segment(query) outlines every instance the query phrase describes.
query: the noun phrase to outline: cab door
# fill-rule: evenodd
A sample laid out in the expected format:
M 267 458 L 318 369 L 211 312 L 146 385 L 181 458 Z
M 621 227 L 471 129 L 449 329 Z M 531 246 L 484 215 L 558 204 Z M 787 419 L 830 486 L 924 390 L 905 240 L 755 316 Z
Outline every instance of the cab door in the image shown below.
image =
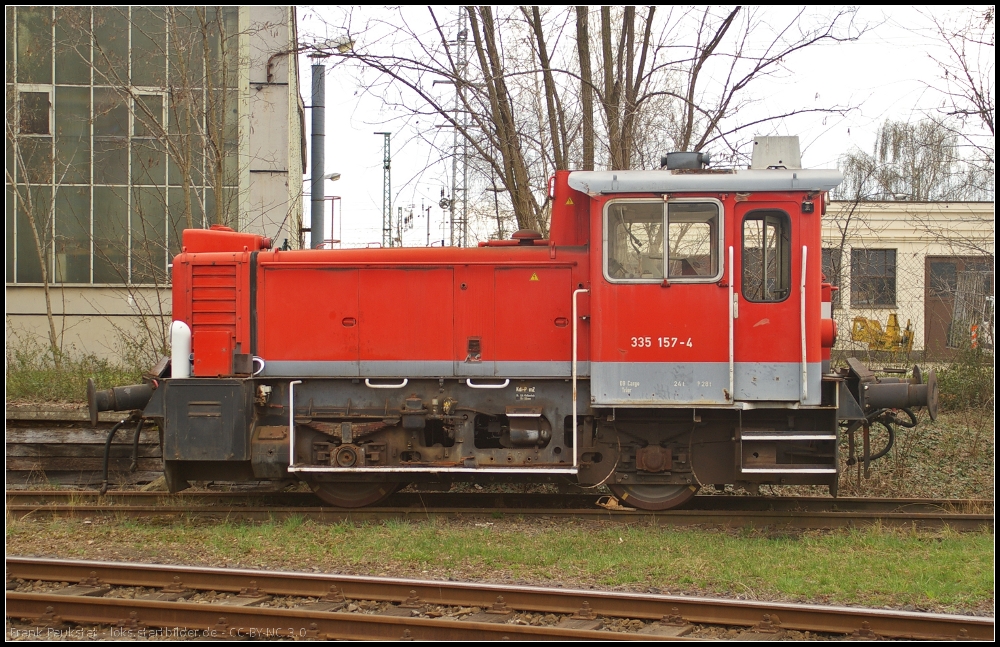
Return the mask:
M 660 197 L 612 198 L 601 204 L 601 218 L 593 218 L 593 240 L 602 240 L 601 258 L 592 264 L 591 386 L 592 404 L 599 406 L 682 406 L 730 403 L 728 348 L 724 342 L 728 334 L 728 291 L 719 286 L 725 273 L 722 236 L 725 218 L 723 203 L 712 197 Z
M 804 256 L 798 222 L 791 216 L 798 213 L 795 202 L 737 203 L 734 227 L 735 256 L 739 270 L 733 309 L 734 383 L 736 401 L 806 401 L 804 388 L 810 381 L 804 371 L 807 365 L 804 360 L 805 338 L 803 286 Z M 818 364 L 815 369 L 818 384 L 820 368 Z M 818 392 L 813 394 L 818 403 Z

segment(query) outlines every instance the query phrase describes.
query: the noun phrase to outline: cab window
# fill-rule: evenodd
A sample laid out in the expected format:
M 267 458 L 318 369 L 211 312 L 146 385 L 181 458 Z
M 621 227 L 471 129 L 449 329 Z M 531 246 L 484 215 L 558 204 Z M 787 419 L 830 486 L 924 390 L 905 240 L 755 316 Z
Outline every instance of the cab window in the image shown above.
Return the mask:
M 788 215 L 781 211 L 763 210 L 749 213 L 745 218 L 743 224 L 742 271 L 742 292 L 745 299 L 758 302 L 770 302 L 781 301 L 789 297 L 791 281 L 791 242 L 790 221 Z
M 716 203 L 706 202 L 669 202 L 667 211 L 668 229 L 668 279 L 715 278 L 719 273 L 719 246 L 718 242 L 719 220 L 719 208 Z
M 663 202 L 615 202 L 608 205 L 607 218 L 607 276 L 613 280 L 637 280 L 646 279 L 663 280 Z

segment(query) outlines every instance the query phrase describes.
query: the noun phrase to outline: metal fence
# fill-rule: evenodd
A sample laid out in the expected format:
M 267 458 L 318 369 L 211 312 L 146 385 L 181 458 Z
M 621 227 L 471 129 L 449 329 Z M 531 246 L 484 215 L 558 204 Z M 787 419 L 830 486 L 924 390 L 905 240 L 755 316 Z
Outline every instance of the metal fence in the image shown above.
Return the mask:
M 962 242 L 947 244 L 948 230 L 939 231 L 939 240 L 928 242 L 927 234 L 912 226 L 912 237 L 908 238 L 904 229 L 895 222 L 891 228 L 859 225 L 854 236 L 824 239 L 823 271 L 828 280 L 840 289 L 835 292 L 833 315 L 839 327 L 834 357 L 859 356 L 882 366 L 901 368 L 919 361 L 949 361 L 963 348 L 993 349 L 995 317 L 994 302 L 994 257 L 991 246 L 972 247 Z

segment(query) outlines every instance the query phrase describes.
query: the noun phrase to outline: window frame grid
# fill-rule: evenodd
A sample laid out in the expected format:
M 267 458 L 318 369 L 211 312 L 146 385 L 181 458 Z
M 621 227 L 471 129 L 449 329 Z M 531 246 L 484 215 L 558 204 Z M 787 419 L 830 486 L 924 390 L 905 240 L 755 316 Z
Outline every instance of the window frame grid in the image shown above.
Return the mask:
M 49 98 L 49 134 L 18 133 L 18 137 L 49 139 L 51 151 L 47 182 L 17 182 L 21 168 L 17 155 L 13 155 L 12 165 L 14 184 L 10 185 L 13 211 L 12 226 L 8 234 L 13 240 L 12 272 L 7 285 L 37 286 L 43 283 L 20 281 L 18 276 L 17 243 L 19 232 L 16 214 L 21 204 L 20 188 L 49 187 L 52 194 L 48 211 L 52 216 L 46 227 L 48 233 L 47 258 L 40 260 L 46 266 L 49 285 L 84 285 L 96 287 L 156 287 L 170 284 L 170 272 L 172 228 L 170 196 L 172 189 L 180 189 L 171 184 L 169 145 L 164 141 L 164 179 L 162 185 L 133 182 L 132 153 L 134 141 L 162 141 L 163 137 L 170 137 L 171 64 L 172 24 L 168 13 L 164 15 L 164 36 L 166 47 L 163 57 L 164 87 L 132 85 L 132 45 L 133 7 L 127 7 L 128 30 L 125 69 L 129 84 L 127 93 L 117 86 L 96 83 L 93 38 L 89 39 L 87 88 L 90 104 L 87 130 L 89 171 L 88 182 L 56 182 L 56 134 L 57 130 L 55 96 L 57 87 L 85 87 L 82 83 L 56 83 L 57 20 L 51 19 L 50 68 L 51 84 L 18 83 L 17 23 L 19 7 L 12 7 L 11 36 L 14 40 L 12 60 L 8 62 L 13 78 L 7 79 L 5 84 L 15 92 L 15 117 L 20 128 L 20 92 L 46 93 Z M 89 213 L 87 228 L 89 257 L 86 283 L 57 281 L 55 204 L 58 190 L 64 187 L 86 186 L 89 190 Z M 126 102 L 128 125 L 123 141 L 126 148 L 126 180 L 124 184 L 95 183 L 95 142 L 100 141 L 95 134 L 94 118 L 96 93 L 103 88 L 109 89 Z M 95 212 L 95 187 L 120 189 L 125 192 L 126 247 L 124 265 L 125 281 L 95 282 L 95 263 L 97 250 Z M 155 279 L 137 284 L 132 259 L 134 238 L 132 214 L 136 198 L 135 189 L 154 188 L 162 191 L 164 218 L 163 228 L 164 280 Z M 240 193 L 239 172 L 236 177 L 236 184 L 214 187 L 209 180 L 207 147 L 202 140 L 198 162 L 200 182 L 188 185 L 198 208 L 201 228 L 207 226 L 209 215 L 206 210 L 208 191 L 214 191 L 216 201 L 222 200 L 227 189 Z M 163 96 L 161 111 L 163 135 L 135 136 L 135 98 L 148 95 Z M 209 126 L 202 116 L 192 132 L 178 135 L 205 140 Z M 225 84 L 213 89 L 225 93 L 236 91 L 237 131 L 239 127 L 239 88 Z M 209 84 L 202 83 L 195 90 L 200 93 L 203 107 L 208 100 Z M 91 34 L 94 29 L 95 14 L 92 6 L 89 15 Z M 203 64 L 205 76 L 213 74 L 212 63 Z M 234 38 L 239 39 L 239 32 L 227 35 L 227 39 Z M 238 76 L 238 53 L 236 68 L 229 73 Z M 218 12 L 226 11 L 226 7 L 216 7 Z M 237 139 L 237 151 L 241 143 Z M 48 7 L 54 13 L 55 7 Z
M 852 309 L 865 309 L 898 308 L 898 248 L 884 248 L 852 247 L 851 252 L 850 282 L 851 286 L 850 304 Z M 892 256 L 891 269 L 891 303 L 887 302 L 882 303 L 878 302 L 879 295 L 885 291 L 880 290 L 870 299 L 862 300 L 862 296 L 871 293 L 869 289 L 872 281 L 881 280 L 886 281 L 890 279 L 888 272 L 889 263 L 888 256 L 890 252 Z M 863 258 L 863 270 L 870 270 L 874 264 L 869 254 L 882 254 L 882 259 L 879 263 L 885 273 L 876 275 L 868 273 L 862 276 L 857 273 L 862 266 L 855 258 Z

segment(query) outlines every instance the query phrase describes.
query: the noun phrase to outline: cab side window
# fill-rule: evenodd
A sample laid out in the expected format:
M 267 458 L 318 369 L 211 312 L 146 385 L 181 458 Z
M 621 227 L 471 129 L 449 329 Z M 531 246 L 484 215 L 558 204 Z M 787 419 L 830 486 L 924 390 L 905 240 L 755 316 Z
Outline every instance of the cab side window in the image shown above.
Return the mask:
M 668 279 L 711 278 L 719 275 L 719 208 L 716 203 L 704 202 L 669 202 L 668 207 Z
M 785 212 L 773 210 L 763 210 L 749 213 L 743 220 L 742 275 L 742 291 L 744 299 L 757 302 L 772 302 L 781 301 L 789 297 L 791 282 L 791 242 L 790 219 Z
M 616 202 L 608 205 L 607 276 L 614 280 L 663 279 L 663 204 L 651 202 Z

